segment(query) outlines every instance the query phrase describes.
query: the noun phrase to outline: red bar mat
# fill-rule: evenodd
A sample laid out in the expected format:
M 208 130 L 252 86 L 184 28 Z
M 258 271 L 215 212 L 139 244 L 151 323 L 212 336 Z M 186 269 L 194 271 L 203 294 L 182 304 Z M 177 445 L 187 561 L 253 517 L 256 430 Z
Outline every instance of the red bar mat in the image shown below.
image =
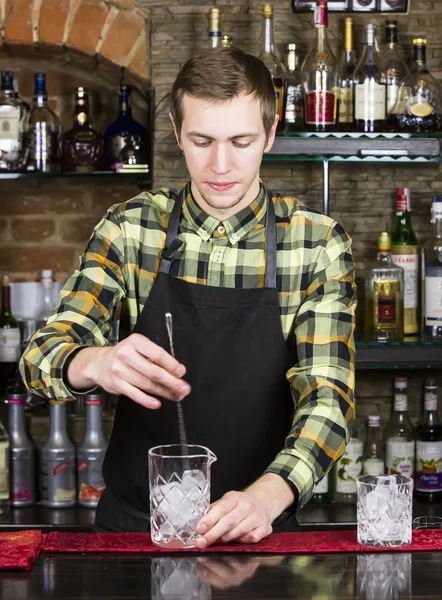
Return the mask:
M 0 532 L 0 570 L 29 570 L 31 566 L 38 556 L 42 548 L 43 536 L 40 530 L 29 530 L 17 532 Z
M 154 553 L 192 552 L 229 553 L 308 553 L 353 552 L 403 551 L 431 551 L 442 550 L 442 529 L 413 531 L 413 542 L 407 546 L 392 548 L 384 548 L 363 546 L 358 544 L 356 530 L 344 531 L 309 532 L 272 534 L 257 544 L 242 544 L 232 543 L 225 545 L 213 545 L 203 551 L 195 548 L 183 549 L 162 548 L 152 543 L 150 534 L 142 533 L 84 533 L 52 532 L 48 534 L 43 546 L 43 552 L 73 553 L 77 552 Z

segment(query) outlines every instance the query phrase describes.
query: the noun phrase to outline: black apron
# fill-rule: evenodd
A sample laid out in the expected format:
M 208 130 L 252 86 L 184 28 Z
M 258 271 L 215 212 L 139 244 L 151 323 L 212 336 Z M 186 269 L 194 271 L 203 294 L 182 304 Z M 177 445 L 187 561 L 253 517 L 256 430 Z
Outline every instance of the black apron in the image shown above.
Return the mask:
M 159 271 L 146 303 L 133 331 L 143 335 L 169 351 L 169 344 L 165 322 L 165 312 L 172 312 L 175 357 L 186 366 L 186 379 L 193 391 L 182 402 L 188 443 L 208 446 L 219 458 L 211 467 L 211 502 L 215 501 L 229 490 L 242 490 L 260 477 L 284 446 L 286 437 L 291 428 L 294 406 L 286 373 L 293 359 L 292 349 L 287 348 L 280 319 L 278 292 L 276 285 L 276 227 L 273 200 L 267 191 L 265 288 L 226 288 L 195 284 L 176 277 L 178 263 L 173 262 L 183 243 L 177 236 L 186 192 L 185 187 L 177 197 L 171 214 Z M 162 400 L 161 409 L 151 411 L 122 395 L 118 401 L 113 428 L 103 468 L 106 487 L 97 510 L 95 531 L 149 531 L 149 514 L 148 450 L 153 446 L 180 443 L 175 401 Z M 278 520 L 289 525 L 274 530 L 297 530 L 294 508 Z

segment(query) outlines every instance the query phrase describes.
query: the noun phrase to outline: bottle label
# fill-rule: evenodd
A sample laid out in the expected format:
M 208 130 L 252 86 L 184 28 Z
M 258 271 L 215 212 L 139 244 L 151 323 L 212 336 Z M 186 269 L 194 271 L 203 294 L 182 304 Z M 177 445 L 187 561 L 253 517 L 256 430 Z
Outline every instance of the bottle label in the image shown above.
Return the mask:
M 363 469 L 364 475 L 383 475 L 385 471 L 385 465 L 383 460 L 376 458 L 370 458 L 365 460 L 363 465 Z
M 373 321 L 375 328 L 393 329 L 397 329 L 401 328 L 401 318 L 400 301 L 401 297 L 400 292 L 400 281 L 396 280 L 378 280 L 373 282 L 374 302 L 374 310 Z
M 399 86 L 397 81 L 393 81 L 387 85 L 387 114 L 392 114 L 396 103 L 397 102 Z
M 351 439 L 347 446 L 344 454 L 338 462 L 336 473 L 336 492 L 344 494 L 356 494 L 356 481 L 358 477 L 362 475 L 363 461 L 362 455 L 363 453 L 363 444 L 361 440 L 355 439 Z
M 432 392 L 427 392 L 425 393 L 424 402 L 425 410 L 428 411 L 437 411 L 437 394 L 436 394 Z
M 19 107 L 4 105 L 0 107 L 0 140 L 20 140 L 20 111 Z
M 419 96 L 411 96 L 409 100 L 409 111 L 413 116 L 420 117 L 426 117 L 430 116 L 433 112 L 433 107 L 429 103 L 425 101 L 426 99 Z
M 386 90 L 385 85 L 382 85 L 376 82 L 372 79 L 368 79 L 363 83 L 355 85 L 355 116 L 356 120 L 368 121 L 385 120 L 386 114 Z
M 48 161 L 57 157 L 58 153 L 58 136 L 56 132 L 50 130 L 47 123 L 43 122 L 36 125 L 33 130 L 29 131 L 28 148 L 29 148 L 31 159 L 38 161 L 42 160 L 44 161 Z
M 436 326 L 442 322 L 442 277 L 438 276 L 431 276 L 431 267 L 427 267 L 425 281 L 425 325 L 431 327 Z M 439 268 L 437 266 L 435 271 L 439 272 Z
M 416 441 L 416 489 L 419 491 L 437 492 L 442 491 L 442 441 L 432 442 Z
M 399 392 L 396 392 L 394 396 L 394 410 L 398 412 L 402 412 L 407 411 L 408 407 L 408 402 L 407 395 Z
M 78 500 L 89 504 L 96 504 L 98 501 L 105 487 L 105 484 L 102 473 L 102 468 L 104 456 L 98 460 L 91 460 L 91 456 L 88 460 L 82 460 L 78 465 Z
M 20 332 L 19 328 L 12 328 L 8 329 L 0 329 L 0 362 L 14 362 L 18 361 L 20 354 Z
M 333 125 L 336 121 L 336 94 L 328 91 L 325 92 L 315 91 L 306 94 L 306 123 L 313 125 Z
M 303 125 L 304 119 L 304 113 L 303 90 L 301 85 L 289 85 L 287 89 L 287 95 L 286 114 L 285 119 L 286 123 L 298 123 Z
M 282 124 L 283 121 L 284 94 L 285 92 L 284 85 L 278 85 L 274 78 L 273 80 L 275 93 L 276 105 L 276 112 L 279 116 L 279 119 Z
M 414 470 L 414 453 L 415 445 L 414 441 L 405 441 L 400 438 L 390 438 L 386 444 L 386 465 L 388 474 L 397 474 L 412 477 Z
M 9 442 L 1 442 L 0 445 L 0 497 L 4 498 L 5 496 L 9 496 Z
M 339 93 L 339 106 L 338 119 L 340 123 L 353 123 L 353 88 L 340 88 Z
M 314 490 L 314 494 L 327 494 L 329 490 L 328 480 L 328 476 L 326 474 L 319 483 L 315 486 Z
M 417 309 L 418 303 L 418 260 L 417 247 L 403 247 L 408 249 L 408 253 L 397 253 L 397 248 L 393 247 L 392 259 L 395 264 L 401 266 L 404 270 L 404 308 L 409 309 Z
M 75 460 L 68 460 L 60 462 L 60 460 L 49 460 L 43 457 L 41 465 L 41 499 L 46 502 L 55 504 L 72 503 L 75 499 L 76 492 L 75 485 Z

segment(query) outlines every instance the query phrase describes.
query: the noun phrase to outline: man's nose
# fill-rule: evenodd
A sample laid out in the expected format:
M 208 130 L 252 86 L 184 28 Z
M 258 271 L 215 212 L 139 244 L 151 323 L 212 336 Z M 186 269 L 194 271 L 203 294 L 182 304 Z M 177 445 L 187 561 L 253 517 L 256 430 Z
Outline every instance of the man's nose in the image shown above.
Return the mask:
M 218 174 L 222 174 L 227 173 L 231 170 L 231 162 L 229 149 L 226 144 L 214 144 L 212 149 L 211 160 L 211 169 L 214 173 Z

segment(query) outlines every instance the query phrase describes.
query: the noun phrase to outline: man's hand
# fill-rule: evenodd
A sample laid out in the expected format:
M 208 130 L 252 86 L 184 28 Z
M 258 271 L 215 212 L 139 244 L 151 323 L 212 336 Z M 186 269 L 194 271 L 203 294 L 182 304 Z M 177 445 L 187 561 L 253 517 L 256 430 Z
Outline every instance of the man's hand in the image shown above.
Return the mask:
M 67 371 L 67 378 L 70 385 L 75 389 L 84 389 L 98 385 L 109 393 L 127 396 L 136 402 L 150 409 L 156 409 L 161 406 L 161 402 L 148 394 L 154 394 L 164 399 L 177 401 L 181 400 L 190 393 L 190 386 L 182 379 L 186 371 L 185 367 L 162 348 L 145 337 L 139 334 L 131 334 L 129 337 L 114 346 L 99 348 L 86 348 L 80 351 L 72 358 Z
M 202 580 L 207 582 L 217 589 L 227 589 L 239 586 L 244 582 L 252 577 L 258 568 L 262 566 L 278 566 L 284 560 L 284 556 L 234 556 L 227 555 L 222 557 L 212 557 L 206 556 L 198 557 L 199 567 L 198 565 L 197 574 Z

